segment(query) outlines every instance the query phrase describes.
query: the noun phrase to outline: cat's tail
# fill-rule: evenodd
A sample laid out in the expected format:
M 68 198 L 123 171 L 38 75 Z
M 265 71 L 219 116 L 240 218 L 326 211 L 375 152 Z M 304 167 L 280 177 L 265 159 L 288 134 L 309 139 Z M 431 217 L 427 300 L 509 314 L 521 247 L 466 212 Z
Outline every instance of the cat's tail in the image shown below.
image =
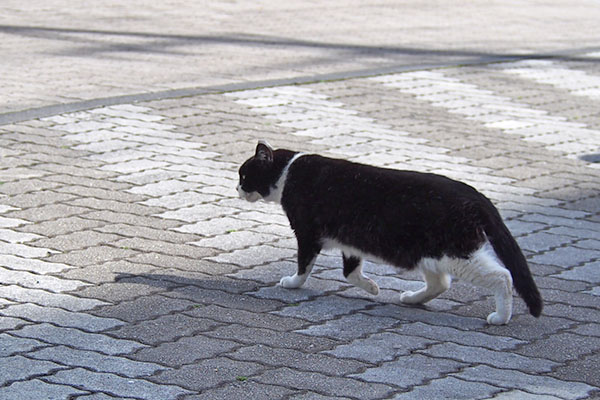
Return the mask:
M 504 223 L 495 207 L 490 203 L 493 209 L 488 211 L 484 224 L 484 230 L 492 247 L 500 260 L 509 271 L 512 277 L 514 286 L 517 292 L 523 299 L 527 305 L 531 314 L 535 317 L 539 317 L 543 307 L 542 299 L 539 291 L 534 281 L 525 258 L 518 244 Z

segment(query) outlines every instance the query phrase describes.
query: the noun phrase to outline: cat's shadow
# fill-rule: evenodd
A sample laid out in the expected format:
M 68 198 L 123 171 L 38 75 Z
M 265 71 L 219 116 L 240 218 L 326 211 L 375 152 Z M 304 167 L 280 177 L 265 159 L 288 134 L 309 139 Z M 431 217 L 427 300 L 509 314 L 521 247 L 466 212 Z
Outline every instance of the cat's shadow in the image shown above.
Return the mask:
M 248 303 L 248 298 L 252 297 L 258 301 L 277 300 L 284 303 L 298 303 L 331 294 L 331 290 L 326 291 L 317 283 L 322 280 L 315 279 L 317 287 L 307 284 L 305 288 L 293 289 L 287 289 L 282 287 L 275 282 L 261 282 L 250 280 L 235 279 L 225 276 L 188 277 L 180 275 L 164 273 L 145 273 L 139 274 L 117 273 L 114 282 L 119 283 L 137 284 L 167 291 L 173 293 L 173 296 L 182 298 L 199 303 L 213 304 L 218 303 L 219 298 L 233 307 L 238 302 L 240 306 Z

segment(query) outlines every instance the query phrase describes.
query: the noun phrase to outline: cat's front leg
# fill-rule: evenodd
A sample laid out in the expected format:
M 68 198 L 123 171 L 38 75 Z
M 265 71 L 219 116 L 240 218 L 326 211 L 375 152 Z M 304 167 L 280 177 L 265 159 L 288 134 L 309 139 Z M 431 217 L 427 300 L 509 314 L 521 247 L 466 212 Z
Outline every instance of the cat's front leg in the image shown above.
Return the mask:
M 360 258 L 343 254 L 344 275 L 348 281 L 355 286 L 359 287 L 371 294 L 376 295 L 379 293 L 379 287 L 374 281 L 367 277 L 363 275 L 362 270 L 362 261 Z
M 299 288 L 304 284 L 311 272 L 317 257 L 321 249 L 321 246 L 312 241 L 302 241 L 298 238 L 298 271 L 292 276 L 283 277 L 280 281 L 280 285 L 285 288 Z

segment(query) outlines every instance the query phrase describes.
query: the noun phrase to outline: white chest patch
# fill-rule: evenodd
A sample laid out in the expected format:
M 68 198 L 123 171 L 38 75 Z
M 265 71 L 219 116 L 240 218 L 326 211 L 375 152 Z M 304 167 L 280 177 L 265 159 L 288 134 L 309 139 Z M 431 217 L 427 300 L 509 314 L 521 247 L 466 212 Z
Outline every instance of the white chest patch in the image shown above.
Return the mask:
M 306 153 L 297 153 L 292 157 L 288 163 L 284 168 L 281 175 L 273 187 L 271 191 L 268 196 L 264 197 L 264 201 L 270 202 L 281 203 L 281 199 L 287 177 L 289 169 L 293 162 L 297 160 L 297 159 L 302 156 Z

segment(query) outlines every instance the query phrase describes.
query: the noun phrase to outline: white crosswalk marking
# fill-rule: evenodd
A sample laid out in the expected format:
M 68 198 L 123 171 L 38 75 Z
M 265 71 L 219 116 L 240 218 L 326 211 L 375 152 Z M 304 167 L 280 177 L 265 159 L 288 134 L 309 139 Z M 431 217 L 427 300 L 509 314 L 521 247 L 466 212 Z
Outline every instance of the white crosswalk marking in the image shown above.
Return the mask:
M 570 122 L 564 117 L 552 115 L 544 110 L 536 109 L 505 96 L 496 95 L 491 91 L 480 88 L 473 84 L 466 83 L 456 78 L 447 76 L 441 71 L 419 71 L 371 78 L 385 85 L 415 95 L 418 99 L 429 102 L 432 106 L 446 108 L 448 112 L 463 115 L 467 119 L 481 122 L 484 126 L 501 130 L 505 133 L 520 135 L 525 140 L 544 144 L 547 149 L 565 153 L 568 158 L 577 158 L 582 155 L 597 152 L 600 141 L 600 131 L 587 128 L 584 124 Z M 599 165 L 588 164 L 593 168 Z

